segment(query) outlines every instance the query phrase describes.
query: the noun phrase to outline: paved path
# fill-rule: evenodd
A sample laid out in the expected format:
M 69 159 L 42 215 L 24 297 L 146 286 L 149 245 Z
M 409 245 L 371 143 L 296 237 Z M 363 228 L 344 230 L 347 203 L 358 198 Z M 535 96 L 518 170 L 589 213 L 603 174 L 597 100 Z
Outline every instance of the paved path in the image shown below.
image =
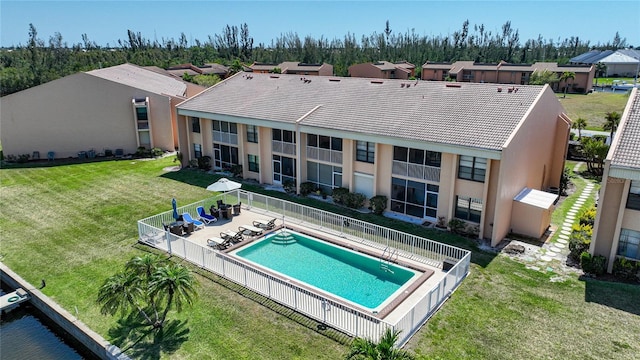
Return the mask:
M 588 199 L 595 196 L 595 187 L 594 183 L 588 181 L 582 190 L 571 195 L 563 201 L 576 200 L 568 211 L 564 220 L 550 236 L 548 240 L 541 246 L 532 245 L 528 243 L 516 242 L 518 244 L 525 246 L 525 253 L 513 258 L 526 264 L 529 269 L 546 272 L 553 272 L 559 275 L 565 275 L 569 273 L 583 273 L 580 269 L 566 265 L 567 257 L 569 250 L 568 244 L 573 225 L 579 223 L 578 215 L 583 208 L 586 208 L 585 204 Z M 578 163 L 574 168 L 575 173 L 583 163 Z M 582 179 L 579 175 L 575 176 Z

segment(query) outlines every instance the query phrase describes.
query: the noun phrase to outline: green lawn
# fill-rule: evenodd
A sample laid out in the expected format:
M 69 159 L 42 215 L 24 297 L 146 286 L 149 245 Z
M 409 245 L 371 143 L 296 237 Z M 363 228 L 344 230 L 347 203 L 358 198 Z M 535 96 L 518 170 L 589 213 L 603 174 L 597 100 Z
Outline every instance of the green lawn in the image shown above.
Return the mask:
M 623 78 L 619 77 L 615 78 L 611 77 L 599 77 L 601 78 L 597 78 L 597 85 L 599 86 L 603 86 L 612 85 L 614 80 L 620 80 L 620 82 L 625 82 L 629 84 L 633 84 L 635 79 L 633 78 Z M 593 83 L 594 87 L 596 84 L 596 80 L 594 77 Z
M 601 130 L 605 120 L 605 113 L 615 111 L 622 115 L 627 102 L 629 98 L 626 93 L 616 93 L 596 92 L 589 94 L 568 94 L 564 99 L 562 94 L 557 94 L 559 100 L 564 107 L 568 116 L 574 121 L 581 116 L 586 120 L 588 125 L 587 129 L 594 130 Z
M 135 344 L 139 333 L 127 321 L 101 315 L 95 303 L 98 287 L 131 257 L 152 250 L 137 243 L 136 220 L 170 209 L 170 199 L 175 196 L 180 206 L 212 195 L 203 188 L 215 180 L 213 176 L 193 171 L 163 173 L 162 168 L 173 165 L 170 159 L 152 161 L 125 160 L 60 166 L 0 169 L 0 222 L 1 236 L 0 259 L 34 285 L 46 278 L 48 286 L 42 290 L 72 313 L 77 310 L 80 319 L 107 339 L 124 348 L 135 358 L 224 359 L 338 359 L 346 355 L 348 339 L 334 331 L 317 329 L 317 323 L 226 281 L 196 268 L 200 294 L 193 308 L 179 314 L 170 314 L 171 323 L 162 337 L 146 338 Z M 507 258 L 478 250 L 474 242 L 446 233 L 371 215 L 355 214 L 312 199 L 299 199 L 303 203 L 341 212 L 473 250 L 471 273 L 452 297 L 406 347 L 421 358 L 464 359 L 516 359 L 549 358 L 600 359 L 607 358 L 632 359 L 640 352 L 640 286 L 581 280 L 574 276 L 562 282 L 551 282 L 554 275 L 530 270 Z M 261 191 L 257 186 L 245 185 L 246 189 Z

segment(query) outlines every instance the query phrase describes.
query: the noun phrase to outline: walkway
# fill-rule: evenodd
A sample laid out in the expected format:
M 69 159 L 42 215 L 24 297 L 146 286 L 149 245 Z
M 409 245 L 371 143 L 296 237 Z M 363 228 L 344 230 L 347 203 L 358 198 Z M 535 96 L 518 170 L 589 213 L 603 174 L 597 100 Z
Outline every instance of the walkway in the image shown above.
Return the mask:
M 586 207 L 585 204 L 590 197 L 595 197 L 595 184 L 577 175 L 577 172 L 584 163 L 577 163 L 573 170 L 577 178 L 587 182 L 582 190 L 567 197 L 564 202 L 575 200 L 575 201 L 566 213 L 563 223 L 550 234 L 547 241 L 541 246 L 534 245 L 517 241 L 512 241 L 511 244 L 516 243 L 525 247 L 525 253 L 521 255 L 515 256 L 513 258 L 526 264 L 528 269 L 546 272 L 553 272 L 559 275 L 565 275 L 569 273 L 579 273 L 583 272 L 579 268 L 566 265 L 569 252 L 568 244 L 573 225 L 579 222 L 577 217 L 581 210 Z

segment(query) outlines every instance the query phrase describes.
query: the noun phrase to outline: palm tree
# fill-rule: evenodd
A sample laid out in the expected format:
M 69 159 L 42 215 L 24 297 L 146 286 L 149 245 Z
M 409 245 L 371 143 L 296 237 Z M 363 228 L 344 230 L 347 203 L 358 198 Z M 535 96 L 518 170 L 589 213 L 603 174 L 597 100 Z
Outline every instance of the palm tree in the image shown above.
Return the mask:
M 600 63 L 596 63 L 595 68 L 595 73 L 596 83 L 596 87 L 598 84 L 598 77 L 600 77 L 606 74 L 607 68 L 607 67 L 604 63 L 598 62 Z
M 97 302 L 102 305 L 101 312 L 105 314 L 114 315 L 118 312 L 125 314 L 130 311 L 136 311 L 142 315 L 146 324 L 156 329 L 162 327 L 171 308 L 175 308 L 179 313 L 185 304 L 191 305 L 196 294 L 195 289 L 195 279 L 189 270 L 182 265 L 171 263 L 159 256 L 151 255 L 132 258 L 126 265 L 124 270 L 106 279 L 98 294 Z
M 560 77 L 560 81 L 565 81 L 564 92 L 563 98 L 567 98 L 566 97 L 567 90 L 569 86 L 567 82 L 570 78 L 571 80 L 575 79 L 575 72 L 565 71 Z
M 612 144 L 613 139 L 613 135 L 616 130 L 618 125 L 621 118 L 620 114 L 614 111 L 615 112 L 607 112 L 605 116 L 605 122 L 602 128 L 606 131 L 610 131 L 610 138 Z
M 587 124 L 586 120 L 583 118 L 579 118 L 575 120 L 576 121 L 572 124 L 572 128 L 577 129 L 579 134 L 578 139 L 579 141 L 582 137 L 581 134 L 581 130 L 586 128 Z
M 350 353 L 346 356 L 346 359 L 379 360 L 410 360 L 414 358 L 411 354 L 404 350 L 393 347 L 397 341 L 400 331 L 397 331 L 390 328 L 387 328 L 381 339 L 377 344 L 369 339 L 357 338 L 353 341 L 350 349 Z
M 157 296 L 159 300 L 165 299 L 166 303 L 163 314 L 158 320 L 158 324 L 153 326 L 161 328 L 170 309 L 175 306 L 176 311 L 181 312 L 184 304 L 191 305 L 196 294 L 195 287 L 195 279 L 190 271 L 185 267 L 181 265 L 173 263 L 160 268 L 153 274 L 152 280 L 149 285 L 149 293 L 152 298 Z

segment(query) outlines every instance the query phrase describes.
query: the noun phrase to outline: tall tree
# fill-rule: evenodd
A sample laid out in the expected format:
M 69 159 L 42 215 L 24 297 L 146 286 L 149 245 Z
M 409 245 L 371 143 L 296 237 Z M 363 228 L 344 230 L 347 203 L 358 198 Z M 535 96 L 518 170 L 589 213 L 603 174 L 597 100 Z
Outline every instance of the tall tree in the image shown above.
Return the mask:
M 616 131 L 619 124 L 621 118 L 620 114 L 614 111 L 615 112 L 607 112 L 605 116 L 605 122 L 603 125 L 603 129 L 606 131 L 610 131 L 610 136 L 611 144 L 613 141 L 613 136 L 615 131 Z
M 171 263 L 157 255 L 148 254 L 141 257 L 132 258 L 126 265 L 124 270 L 107 278 L 98 291 L 97 302 L 102 305 L 101 310 L 103 314 L 114 315 L 119 312 L 124 315 L 132 311 L 138 312 L 144 318 L 144 325 L 157 329 L 162 328 L 168 313 L 174 307 L 179 313 L 185 305 L 190 305 L 196 296 L 195 285 L 195 279 L 189 270 L 182 265 Z
M 607 68 L 606 64 L 602 63 L 603 62 L 599 62 L 595 64 L 595 69 L 596 87 L 598 84 L 598 78 L 606 75 Z
M 572 80 L 575 79 L 575 72 L 565 71 L 565 73 L 564 71 L 560 77 L 560 80 L 564 82 L 564 93 L 563 98 L 567 98 L 566 97 L 567 90 L 569 86 L 568 80 Z
M 586 128 L 587 124 L 586 120 L 584 118 L 578 117 L 580 118 L 576 119 L 572 125 L 572 129 L 573 128 L 578 130 L 578 139 L 579 141 L 582 137 L 581 132 L 582 129 Z

